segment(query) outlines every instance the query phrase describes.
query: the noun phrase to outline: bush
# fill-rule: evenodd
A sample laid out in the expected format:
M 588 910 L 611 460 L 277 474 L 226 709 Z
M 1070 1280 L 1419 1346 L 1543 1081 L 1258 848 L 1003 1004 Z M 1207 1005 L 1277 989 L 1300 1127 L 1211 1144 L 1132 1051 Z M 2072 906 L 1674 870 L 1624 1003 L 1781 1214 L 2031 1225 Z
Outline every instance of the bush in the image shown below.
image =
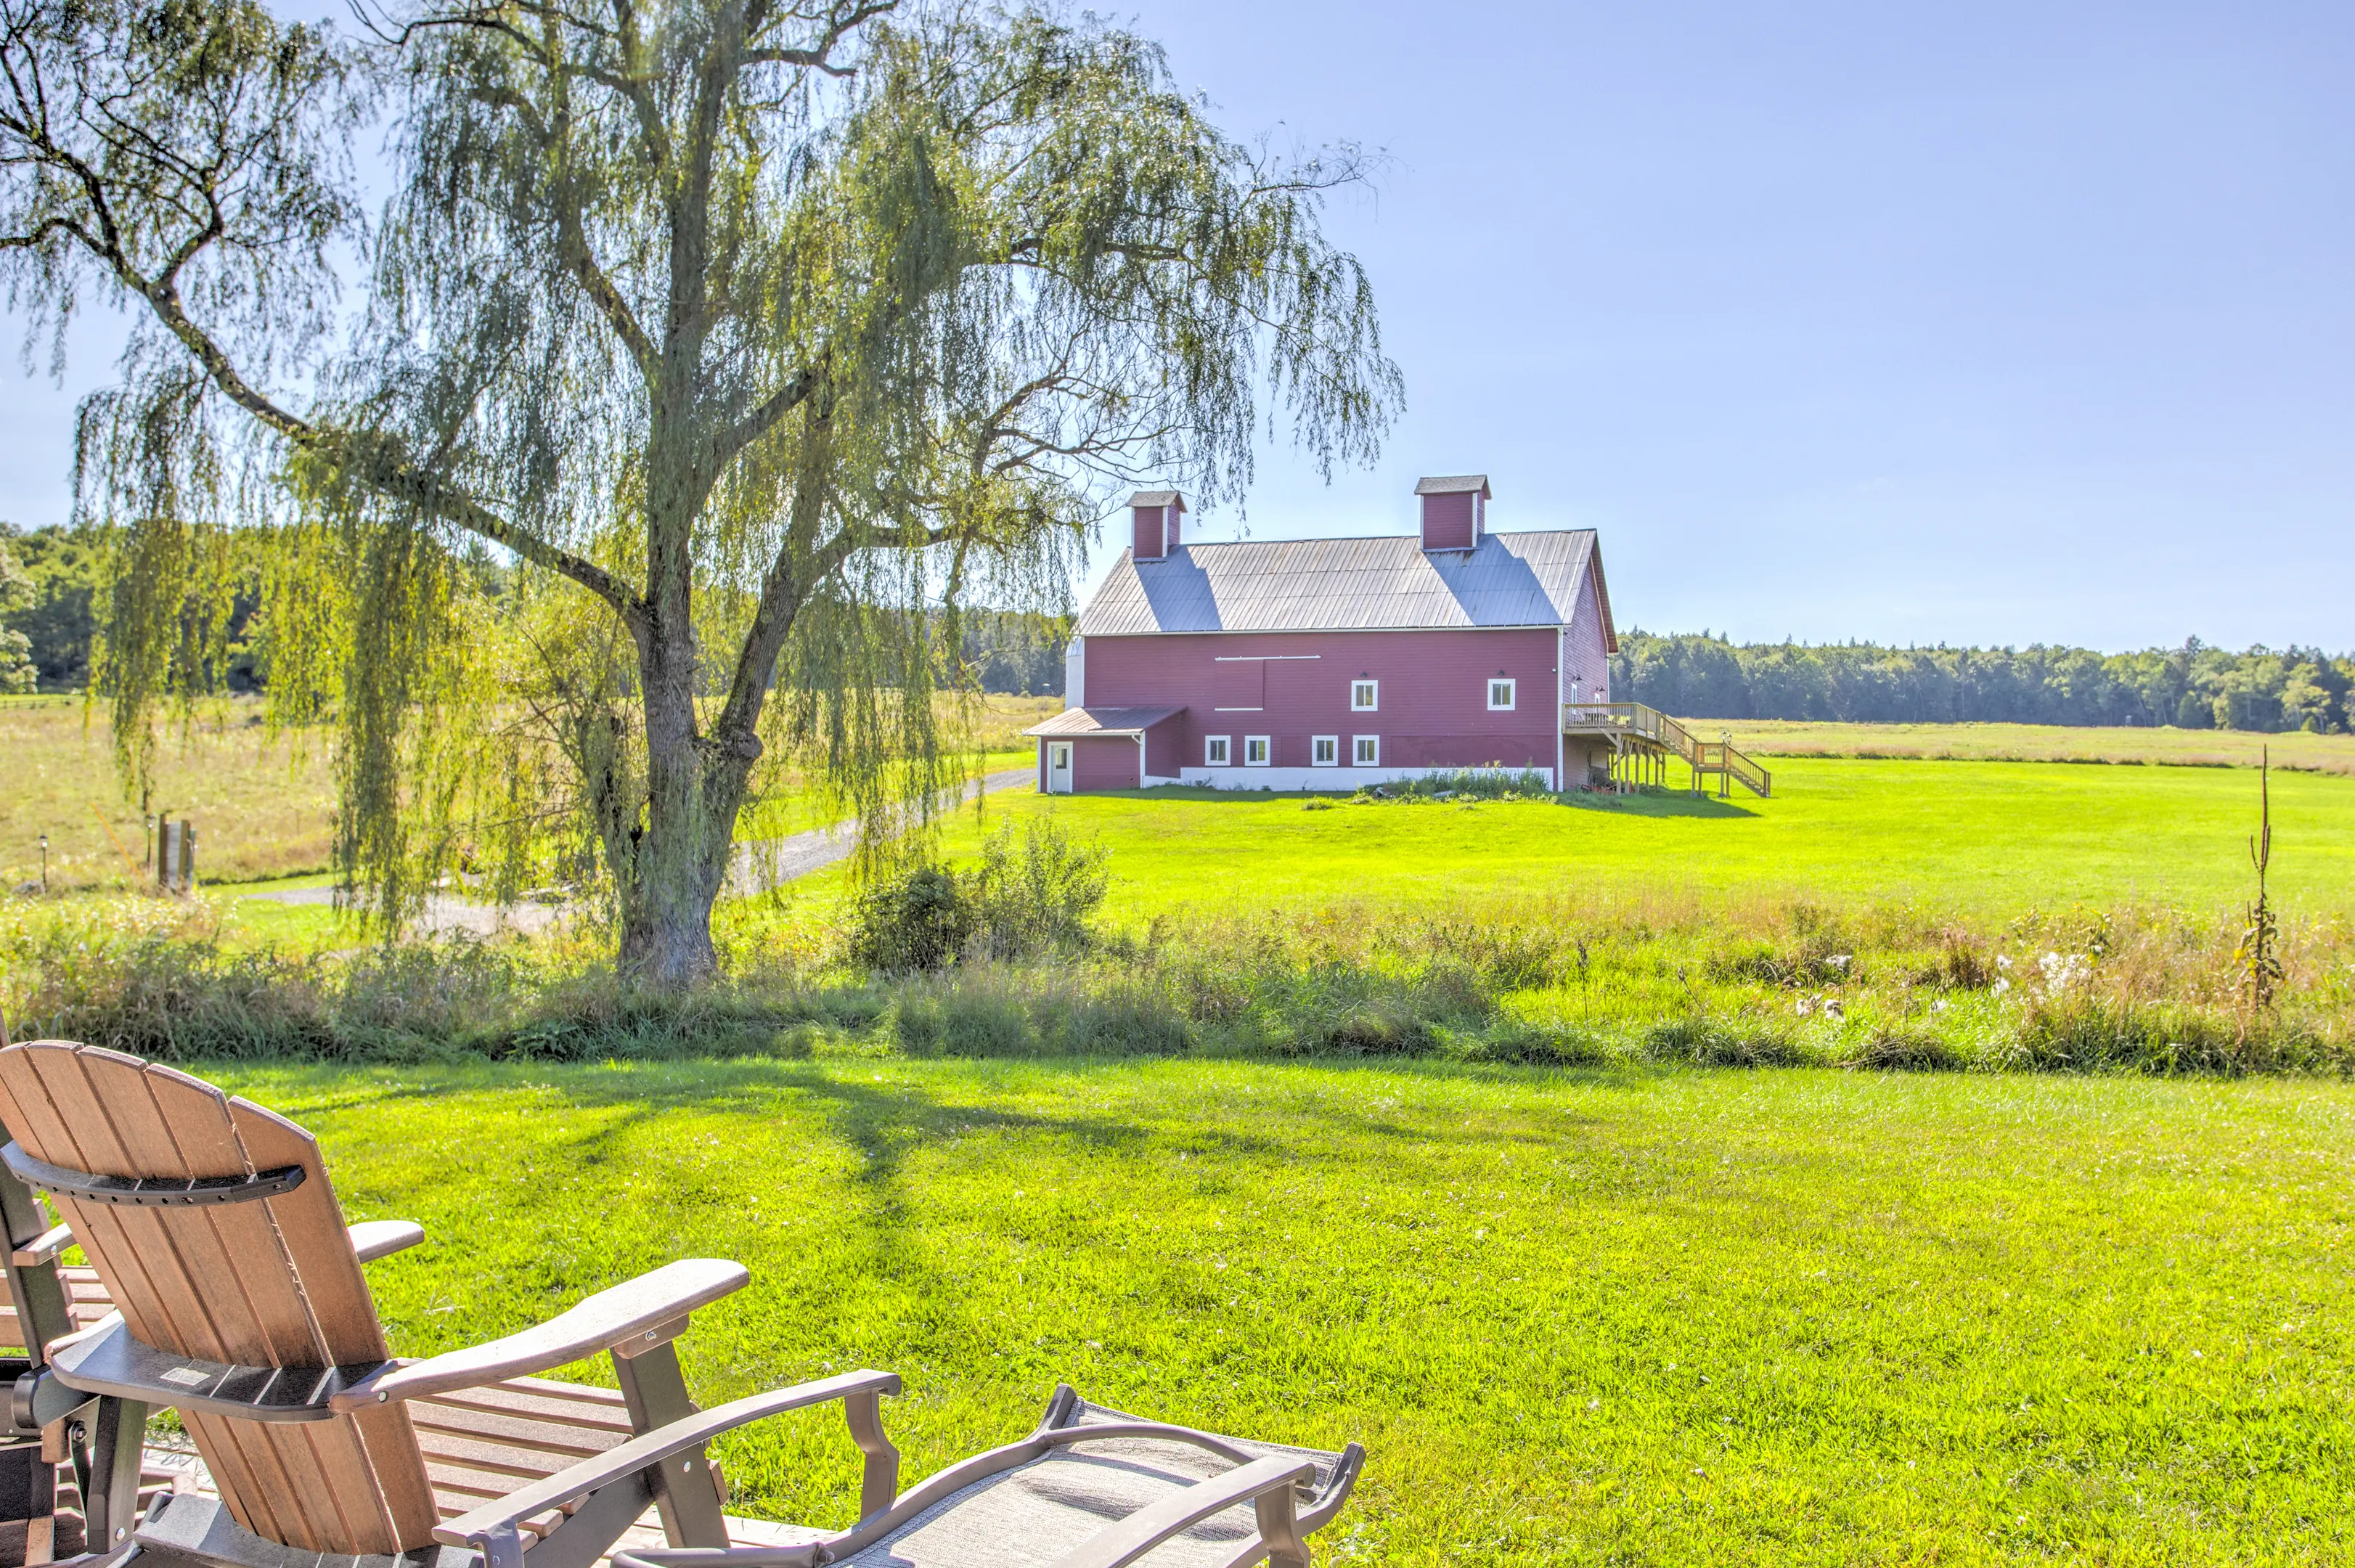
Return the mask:
M 885 973 L 928 971 L 943 967 L 964 953 L 977 923 L 964 885 L 952 870 L 922 865 L 901 877 L 869 887 L 861 901 L 849 948 L 853 961 L 870 970 Z
M 979 866 L 963 879 L 978 930 L 993 957 L 1014 958 L 1082 949 L 1090 943 L 1088 922 L 1108 892 L 1107 853 L 1099 846 L 1076 844 L 1056 819 L 1032 817 L 1018 842 L 1011 823 L 1003 824 L 985 843 Z
M 1087 923 L 1107 891 L 1106 854 L 1100 847 L 1078 845 L 1053 818 L 1029 818 L 1018 838 L 1011 823 L 1004 824 L 985 842 L 979 865 L 966 872 L 923 865 L 869 889 L 861 900 L 848 951 L 854 963 L 886 975 L 936 971 L 968 956 L 1018 959 L 1083 949 L 1091 941 Z

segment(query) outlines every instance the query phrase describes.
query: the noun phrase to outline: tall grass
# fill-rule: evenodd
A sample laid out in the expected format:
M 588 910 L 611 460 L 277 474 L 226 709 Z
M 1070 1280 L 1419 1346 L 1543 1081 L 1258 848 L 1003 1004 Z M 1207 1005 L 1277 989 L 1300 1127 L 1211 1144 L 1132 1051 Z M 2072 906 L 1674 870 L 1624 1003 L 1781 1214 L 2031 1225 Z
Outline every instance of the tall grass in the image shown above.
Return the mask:
M 2158 907 L 2041 911 L 1999 925 L 1962 923 L 1904 906 L 1831 908 L 1789 900 L 1726 901 L 1662 893 L 1412 913 L 1369 903 L 1292 914 L 1209 911 L 1161 918 L 1141 932 L 1000 957 L 985 943 L 937 972 L 872 973 L 848 964 L 840 937 L 805 928 L 740 943 L 727 980 L 683 996 L 641 991 L 616 981 L 584 946 L 447 941 L 335 955 L 236 951 L 182 905 L 133 899 L 16 903 L 0 920 L 0 1004 L 14 1032 L 80 1039 L 166 1060 L 285 1058 L 379 1060 L 464 1055 L 563 1061 L 739 1054 L 1423 1056 L 1486 1062 L 1567 1064 L 1657 1061 L 1743 1066 L 1809 1063 L 1877 1071 L 2012 1071 L 2177 1074 L 2342 1073 L 2355 1066 L 2355 932 L 2339 919 L 2284 923 L 2276 1004 L 2254 1008 L 2238 982 L 2233 924 Z

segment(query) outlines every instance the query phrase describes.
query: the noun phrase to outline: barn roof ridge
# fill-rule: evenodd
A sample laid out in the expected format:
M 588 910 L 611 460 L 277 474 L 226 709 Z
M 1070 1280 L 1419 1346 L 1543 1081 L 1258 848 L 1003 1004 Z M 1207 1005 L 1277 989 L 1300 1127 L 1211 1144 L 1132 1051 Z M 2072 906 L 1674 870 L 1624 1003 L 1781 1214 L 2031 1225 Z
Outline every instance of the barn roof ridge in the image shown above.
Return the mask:
M 1186 632 L 1396 630 L 1570 624 L 1590 578 L 1600 594 L 1599 548 L 1593 528 L 1487 532 L 1471 549 L 1426 551 L 1416 536 L 1352 536 L 1308 539 L 1243 540 L 1182 545 L 1165 558 L 1138 562 L 1124 550 L 1081 616 L 1076 630 L 1082 636 Z

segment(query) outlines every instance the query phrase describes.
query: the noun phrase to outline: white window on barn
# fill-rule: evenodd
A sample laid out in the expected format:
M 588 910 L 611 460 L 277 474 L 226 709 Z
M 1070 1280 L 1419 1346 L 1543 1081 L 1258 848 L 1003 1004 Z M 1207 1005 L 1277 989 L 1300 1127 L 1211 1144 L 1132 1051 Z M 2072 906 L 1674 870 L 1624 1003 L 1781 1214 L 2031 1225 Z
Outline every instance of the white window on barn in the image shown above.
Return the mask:
M 1510 710 L 1515 709 L 1517 681 L 1511 678 L 1497 677 L 1487 681 L 1487 708 L 1491 710 Z
M 1359 735 L 1353 737 L 1353 766 L 1377 766 L 1380 761 L 1380 741 L 1377 735 Z
M 1312 738 L 1312 764 L 1317 766 L 1338 766 L 1339 754 L 1337 736 L 1316 736 Z
M 1264 736 L 1245 736 L 1244 741 L 1244 766 L 1269 766 L 1271 755 L 1271 738 Z
M 1351 710 L 1365 712 L 1377 711 L 1379 708 L 1379 681 L 1370 679 L 1360 679 L 1352 682 L 1350 703 Z
M 1231 749 L 1231 737 L 1222 735 L 1206 737 L 1206 766 L 1221 767 L 1230 765 Z

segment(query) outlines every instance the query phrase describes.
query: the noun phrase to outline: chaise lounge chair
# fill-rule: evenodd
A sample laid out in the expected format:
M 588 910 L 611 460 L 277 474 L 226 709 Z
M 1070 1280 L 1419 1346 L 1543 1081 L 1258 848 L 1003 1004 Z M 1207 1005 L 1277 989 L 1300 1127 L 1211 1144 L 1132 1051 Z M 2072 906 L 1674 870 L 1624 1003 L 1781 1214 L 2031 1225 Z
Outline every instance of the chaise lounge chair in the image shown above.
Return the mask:
M 1131 1418 L 1060 1391 L 1030 1437 L 955 1465 L 895 1499 L 899 1456 L 880 1426 L 880 1399 L 900 1389 L 894 1374 L 859 1371 L 698 1411 L 687 1395 L 673 1347 L 693 1311 L 742 1286 L 750 1275 L 736 1263 L 686 1259 L 594 1296 L 535 1329 L 417 1362 L 390 1360 L 360 1267 L 363 1232 L 345 1226 L 313 1139 L 282 1118 L 175 1070 L 62 1041 L 0 1049 L 0 1120 L 16 1137 L 0 1155 L 17 1179 L 48 1194 L 120 1313 L 50 1348 L 51 1371 L 69 1391 L 112 1400 L 133 1433 L 150 1406 L 176 1408 L 220 1495 L 160 1495 L 139 1521 L 112 1520 L 92 1549 L 167 1568 L 293 1568 L 316 1553 L 365 1560 L 341 1568 L 587 1568 L 611 1552 L 617 1568 L 997 1567 L 1117 1568 L 1124 1564 L 1305 1567 L 1304 1536 L 1331 1520 L 1348 1497 L 1363 1457 L 1239 1441 Z M 763 1416 L 838 1402 L 866 1461 L 858 1524 L 837 1532 L 728 1520 L 709 1441 Z M 620 1392 L 548 1381 L 533 1375 L 610 1350 Z M 623 1537 L 651 1507 L 668 1546 L 631 1546 Z

